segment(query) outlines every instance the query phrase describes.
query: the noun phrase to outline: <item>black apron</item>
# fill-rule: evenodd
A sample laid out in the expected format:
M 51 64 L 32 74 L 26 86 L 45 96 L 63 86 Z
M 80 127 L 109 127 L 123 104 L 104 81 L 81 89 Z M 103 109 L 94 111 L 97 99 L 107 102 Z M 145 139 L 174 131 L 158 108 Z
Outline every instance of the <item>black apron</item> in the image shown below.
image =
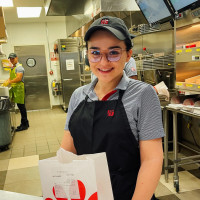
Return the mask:
M 105 101 L 99 101 L 87 102 L 88 96 L 80 103 L 73 113 L 70 119 L 69 124 L 69 130 L 73 138 L 74 144 L 78 155 L 105 152 L 107 157 L 113 192 L 114 200 L 131 200 L 134 192 L 138 173 L 140 166 L 140 154 L 137 142 L 131 130 L 125 110 L 123 104 L 121 100 L 124 93 L 124 90 L 119 90 L 119 97 L 117 100 Z

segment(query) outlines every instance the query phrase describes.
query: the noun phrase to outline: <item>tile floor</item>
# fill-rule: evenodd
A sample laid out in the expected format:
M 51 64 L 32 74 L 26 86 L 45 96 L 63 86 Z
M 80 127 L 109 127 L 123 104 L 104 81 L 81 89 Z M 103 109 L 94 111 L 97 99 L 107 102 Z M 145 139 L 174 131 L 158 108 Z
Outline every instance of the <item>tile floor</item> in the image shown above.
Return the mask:
M 42 196 L 42 193 L 38 165 L 39 160 L 55 156 L 63 136 L 63 130 L 66 117 L 66 113 L 60 108 L 56 108 L 52 110 L 29 111 L 28 115 L 30 126 L 29 130 L 15 133 L 12 143 L 9 150 L 0 153 L 0 190 L 15 192 L 37 196 Z M 156 190 L 156 197 L 161 200 L 200 200 L 200 169 L 198 165 L 194 164 L 189 166 L 182 166 L 179 173 L 180 187 L 180 192 L 177 194 L 173 186 L 173 173 L 169 173 L 169 182 L 165 183 L 164 175 L 161 176 L 159 184 Z M 16 124 L 18 125 L 20 121 L 20 115 L 16 113 Z M 168 158 L 173 159 L 172 151 Z

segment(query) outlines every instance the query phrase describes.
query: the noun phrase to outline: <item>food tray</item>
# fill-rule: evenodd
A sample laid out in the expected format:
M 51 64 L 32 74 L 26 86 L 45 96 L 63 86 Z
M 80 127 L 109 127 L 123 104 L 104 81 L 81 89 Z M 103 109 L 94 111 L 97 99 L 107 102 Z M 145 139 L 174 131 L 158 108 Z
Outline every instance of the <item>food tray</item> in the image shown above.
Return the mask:
M 194 112 L 195 114 L 199 114 L 200 116 L 200 107 L 194 107 L 193 113 Z

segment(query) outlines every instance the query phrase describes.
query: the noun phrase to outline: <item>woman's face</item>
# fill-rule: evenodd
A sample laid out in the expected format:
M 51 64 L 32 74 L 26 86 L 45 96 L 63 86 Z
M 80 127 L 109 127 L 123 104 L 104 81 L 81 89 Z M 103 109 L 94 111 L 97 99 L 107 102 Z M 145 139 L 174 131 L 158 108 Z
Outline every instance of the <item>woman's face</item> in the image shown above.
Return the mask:
M 102 30 L 100 30 L 93 33 L 88 42 L 88 57 L 90 65 L 90 67 L 93 73 L 97 76 L 99 81 L 102 82 L 119 81 L 121 78 L 123 74 L 123 70 L 126 62 L 128 62 L 132 54 L 132 50 L 131 50 L 127 52 L 125 42 L 118 39 L 112 34 L 110 32 Z M 112 55 L 116 53 L 115 49 L 120 50 L 121 54 L 121 58 L 117 61 L 112 62 L 108 60 L 106 54 L 107 56 L 109 52 L 111 56 Z M 96 62 L 92 62 L 92 57 L 91 59 L 92 54 L 99 54 L 99 52 L 103 54 L 100 61 Z

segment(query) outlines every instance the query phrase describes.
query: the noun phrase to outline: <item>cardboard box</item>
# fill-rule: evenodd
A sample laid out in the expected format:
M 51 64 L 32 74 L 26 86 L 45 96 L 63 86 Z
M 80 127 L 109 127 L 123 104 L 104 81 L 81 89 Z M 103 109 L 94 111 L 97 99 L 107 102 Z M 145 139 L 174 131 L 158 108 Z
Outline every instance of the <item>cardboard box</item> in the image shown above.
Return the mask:
M 5 38 L 6 40 L 7 36 L 5 27 L 5 23 L 3 11 L 2 7 L 0 7 L 0 39 Z

